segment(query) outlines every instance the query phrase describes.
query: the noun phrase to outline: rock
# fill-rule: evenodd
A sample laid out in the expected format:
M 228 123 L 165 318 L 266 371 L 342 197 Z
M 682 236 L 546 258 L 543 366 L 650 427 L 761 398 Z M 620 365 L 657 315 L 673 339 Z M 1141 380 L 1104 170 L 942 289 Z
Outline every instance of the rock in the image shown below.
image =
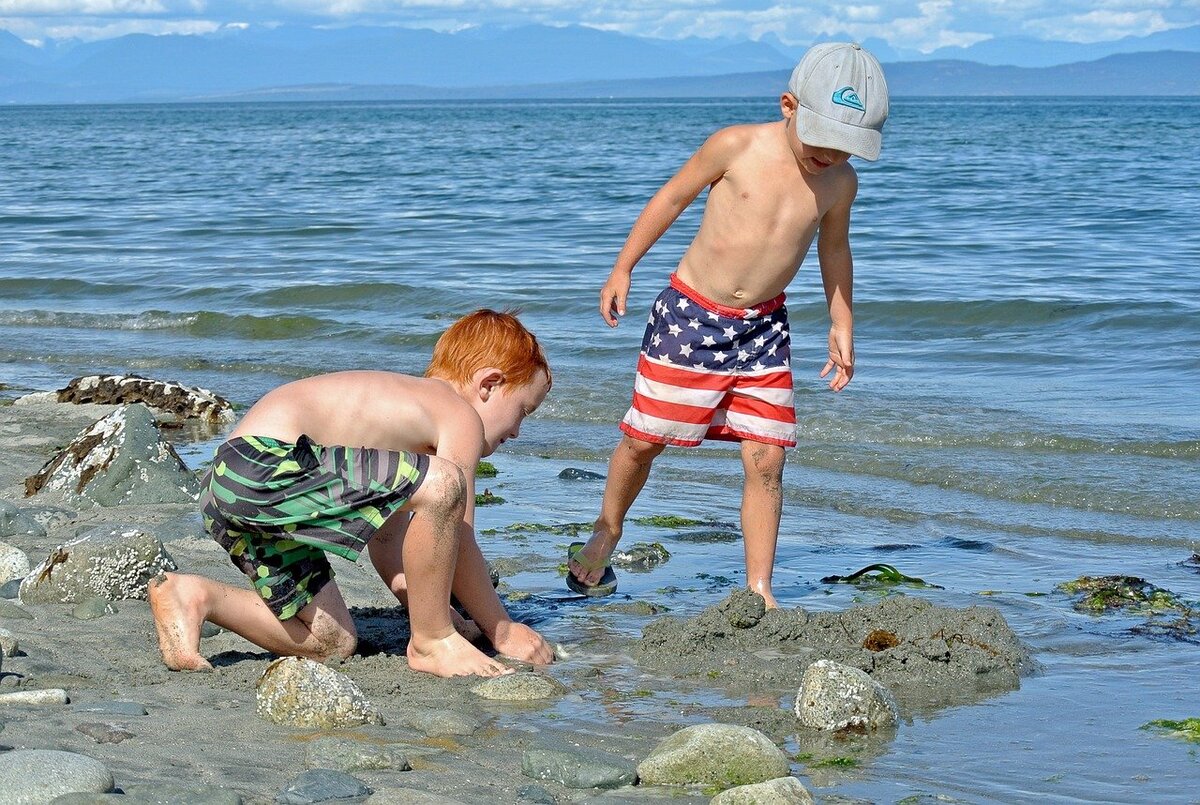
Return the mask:
M 765 598 L 751 590 L 743 588 L 733 592 L 724 600 L 718 604 L 718 609 L 724 613 L 730 625 L 737 629 L 745 629 L 755 627 L 762 619 L 766 610 Z
M 344 773 L 327 769 L 311 769 L 299 775 L 280 791 L 275 801 L 289 805 L 306 805 L 328 801 L 358 802 L 363 801 L 374 791 L 360 780 Z
M 170 444 L 162 439 L 151 411 L 139 404 L 123 406 L 91 425 L 25 482 L 26 497 L 47 490 L 62 490 L 67 501 L 103 506 L 133 504 L 190 503 L 198 499 L 199 482 L 184 464 Z
M 88 531 L 69 542 L 57 546 L 22 582 L 19 599 L 26 603 L 73 603 L 96 597 L 111 600 L 146 599 L 149 580 L 164 571 L 175 570 L 177 566 L 156 536 L 137 528 L 103 526 Z
M 34 618 L 33 614 L 29 612 L 17 603 L 0 597 L 0 619 L 15 620 L 25 620 Z
M 15 635 L 6 628 L 0 627 L 0 651 L 4 657 L 10 657 L 16 655 L 19 651 L 19 644 Z
M 658 564 L 665 562 L 670 558 L 670 554 L 661 543 L 636 543 L 630 546 L 628 550 L 616 550 L 611 557 L 611 565 L 637 569 L 648 569 Z
M 332 737 L 315 739 L 306 745 L 304 755 L 305 765 L 310 768 L 331 769 L 344 772 L 367 770 L 382 770 L 407 771 L 411 769 L 411 765 L 401 748 L 397 746 L 373 744 L 349 739 Z
M 280 725 L 310 728 L 335 728 L 369 723 L 382 724 L 383 719 L 377 708 L 367 699 L 355 682 L 345 675 L 312 660 L 294 657 L 275 660 L 266 669 L 257 683 L 256 712 L 260 717 Z
M 86 722 L 75 726 L 77 731 L 94 739 L 98 743 L 119 743 L 128 738 L 134 737 L 134 734 L 114 724 L 98 722 Z
M 720 793 L 710 801 L 710 805 L 814 805 L 813 797 L 798 779 L 789 776 L 779 778 L 765 782 L 735 787 Z
M 556 680 L 545 675 L 528 672 L 520 672 L 512 674 L 491 678 L 471 688 L 471 692 L 484 699 L 506 701 L 533 701 L 560 696 L 568 690 Z
M 599 473 L 571 467 L 563 469 L 557 477 L 564 480 L 604 480 L 605 476 Z
M 733 786 L 762 782 L 789 775 L 789 762 L 783 752 L 764 734 L 751 728 L 724 724 L 701 724 L 684 728 L 661 742 L 636 768 L 643 784 L 691 785 L 695 784 Z
M 521 787 L 517 792 L 518 801 L 525 802 L 539 803 L 539 805 L 556 805 L 557 800 L 548 790 L 541 786 L 535 785 L 527 785 Z
M 399 725 L 416 730 L 429 737 L 446 736 L 464 736 L 473 734 L 481 728 L 486 721 L 471 714 L 435 708 L 414 708 L 403 711 L 397 718 Z
M 11 705 L 61 705 L 69 703 L 69 698 L 65 690 L 58 688 L 48 688 L 35 690 L 23 690 L 10 693 L 0 694 L 0 706 Z M 4 788 L 0 786 L 0 792 Z
M 0 583 L 6 583 L 14 579 L 20 579 L 30 572 L 30 562 L 24 551 L 14 546 L 4 543 L 0 543 Z M 0 506 L 6 506 L 4 502 L 0 500 Z
M 159 412 L 173 415 L 177 419 L 196 419 L 213 423 L 232 422 L 236 416 L 229 401 L 203 388 L 185 386 L 176 382 L 151 380 L 134 375 L 94 375 L 75 378 L 64 388 L 54 393 L 57 402 L 81 404 L 88 403 L 117 405 L 135 403 L 141 403 Z
M 818 660 L 807 668 L 796 696 L 794 710 L 801 724 L 815 729 L 836 731 L 852 727 L 872 731 L 895 725 L 899 717 L 898 708 L 891 692 L 864 671 L 827 660 Z
M 107 599 L 98 597 L 88 597 L 79 602 L 72 611 L 72 616 L 80 620 L 89 620 L 111 614 L 115 614 L 119 611 L 112 602 Z
M 544 748 L 533 748 L 526 751 L 522 759 L 522 771 L 525 775 L 538 780 L 555 782 L 568 788 L 587 789 L 608 789 L 633 784 L 638 777 L 634 763 L 616 755 L 596 750 L 579 747 L 565 747 L 560 749 Z
M 11 600 L 18 598 L 20 586 L 23 580 L 23 576 L 13 578 L 0 585 L 0 598 Z
M 114 790 L 114 779 L 103 763 L 89 757 L 71 752 L 39 749 L 17 749 L 0 755 L 0 790 L 6 805 L 44 805 L 60 795 L 74 792 L 91 793 L 104 793 Z
M 34 518 L 7 501 L 0 500 L 0 538 L 7 538 L 13 536 L 31 536 L 37 538 L 46 536 L 46 529 Z M 19 550 L 7 545 L 0 545 L 0 582 L 22 573 L 10 573 L 6 576 L 7 565 L 6 556 L 8 552 Z M 26 559 L 25 570 L 27 571 L 29 563 Z
M 741 535 L 738 531 L 730 529 L 701 529 L 675 534 L 674 539 L 678 541 L 700 544 L 723 543 L 735 542 L 741 540 Z
M 147 716 L 148 712 L 144 705 L 137 702 L 115 700 L 78 704 L 73 707 L 73 712 L 102 714 L 113 716 L 136 717 Z

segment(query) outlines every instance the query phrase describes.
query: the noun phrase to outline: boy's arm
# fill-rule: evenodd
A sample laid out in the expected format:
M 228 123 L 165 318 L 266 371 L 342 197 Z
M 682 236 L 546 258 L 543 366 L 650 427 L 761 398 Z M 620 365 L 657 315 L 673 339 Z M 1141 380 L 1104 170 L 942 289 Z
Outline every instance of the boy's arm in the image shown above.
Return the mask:
M 837 367 L 828 385 L 835 391 L 840 391 L 851 381 L 854 371 L 853 322 L 852 308 L 853 264 L 849 240 L 849 231 L 851 207 L 857 191 L 857 177 L 852 168 L 837 189 L 837 200 L 821 219 L 818 238 L 818 254 L 824 289 L 831 320 L 828 360 L 819 376 L 824 378 Z
M 678 217 L 706 187 L 710 186 L 723 175 L 744 138 L 735 128 L 727 128 L 713 134 L 692 156 L 671 179 L 660 188 L 645 206 L 632 227 L 623 247 L 617 257 L 609 277 L 600 293 L 600 314 L 611 328 L 617 326 L 617 316 L 625 315 L 633 268 Z
M 466 483 L 466 505 L 464 519 L 459 528 L 459 545 L 452 588 L 453 593 L 483 633 L 500 653 L 536 664 L 553 663 L 553 650 L 536 631 L 511 619 L 492 584 L 488 565 L 474 537 L 475 472 L 481 455 L 483 433 L 477 420 L 469 423 L 452 423 L 438 435 L 436 455 L 451 461 L 462 470 Z

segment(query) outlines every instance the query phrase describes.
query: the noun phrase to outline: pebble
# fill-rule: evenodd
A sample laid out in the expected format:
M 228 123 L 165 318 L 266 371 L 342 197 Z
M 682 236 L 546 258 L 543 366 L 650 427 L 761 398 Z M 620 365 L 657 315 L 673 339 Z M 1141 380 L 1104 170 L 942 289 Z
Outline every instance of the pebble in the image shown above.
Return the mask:
M 472 735 L 484 725 L 484 720 L 473 715 L 450 710 L 431 708 L 416 708 L 399 713 L 397 720 L 400 725 L 416 730 L 429 737 L 444 736 L 463 736 Z
M 585 789 L 608 789 L 633 784 L 637 778 L 635 764 L 627 759 L 602 751 L 580 747 L 565 747 L 560 749 L 544 748 L 533 748 L 526 751 L 522 759 L 522 772 L 527 776 L 540 780 L 555 782 L 568 788 Z
M 73 710 L 77 712 L 102 714 L 120 716 L 135 717 L 148 715 L 148 711 L 143 704 L 129 701 L 113 700 L 74 705 Z
M 604 475 L 595 472 L 571 467 L 563 469 L 557 477 L 564 480 L 601 480 L 606 479 Z
M 0 694 L 0 705 L 58 705 L 70 703 L 66 690 L 55 688 L 36 690 L 25 690 L 8 693 Z
M 333 801 L 363 801 L 374 791 L 360 780 L 348 774 L 328 769 L 311 769 L 299 775 L 279 792 L 275 801 L 289 805 L 307 805 L 314 803 Z
M 23 577 L 11 579 L 0 585 L 0 598 L 11 600 L 18 598 L 20 587 Z
M 4 598 L 0 598 L 0 619 L 34 619 L 33 615 L 18 604 Z
M 306 745 L 304 755 L 304 764 L 310 768 L 331 769 L 346 772 L 365 770 L 383 770 L 406 771 L 411 770 L 411 766 L 401 747 L 393 745 L 375 744 L 343 738 L 330 737 L 313 740 Z
M 99 597 L 87 597 L 78 603 L 72 610 L 72 616 L 80 620 L 89 620 L 117 613 L 118 609 L 112 602 L 105 598 Z
M 84 755 L 66 751 L 33 749 L 16 749 L 0 755 L 0 787 L 5 805 L 44 805 L 60 795 L 74 792 L 91 793 L 104 793 L 114 790 L 114 780 L 111 773 L 103 763 Z
M 752 728 L 727 724 L 698 724 L 680 730 L 662 741 L 637 767 L 638 775 L 645 784 L 688 785 L 696 784 L 734 786 L 761 782 L 788 775 L 790 768 L 788 758 L 766 735 Z
M 77 731 L 92 738 L 98 743 L 110 743 L 117 744 L 128 738 L 134 737 L 134 734 L 116 725 L 102 722 L 85 722 L 74 727 Z
M 813 805 L 814 801 L 812 796 L 800 781 L 793 777 L 783 777 L 769 781 L 730 788 L 720 793 L 711 800 L 710 805 Z

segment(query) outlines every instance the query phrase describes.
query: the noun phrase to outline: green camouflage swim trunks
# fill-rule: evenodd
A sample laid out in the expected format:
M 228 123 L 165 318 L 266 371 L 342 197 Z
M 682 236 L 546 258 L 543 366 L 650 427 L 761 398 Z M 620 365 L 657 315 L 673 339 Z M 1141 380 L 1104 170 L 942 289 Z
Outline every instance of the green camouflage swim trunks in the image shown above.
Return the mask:
M 423 481 L 430 461 L 427 455 L 378 449 L 318 445 L 302 434 L 294 444 L 267 437 L 235 437 L 217 447 L 212 466 L 204 478 L 201 508 L 204 523 L 212 537 L 228 551 L 234 564 L 248 576 L 270 609 L 283 621 L 301 611 L 334 575 L 325 553 L 329 551 L 355 562 L 371 537 L 391 515 L 402 508 Z

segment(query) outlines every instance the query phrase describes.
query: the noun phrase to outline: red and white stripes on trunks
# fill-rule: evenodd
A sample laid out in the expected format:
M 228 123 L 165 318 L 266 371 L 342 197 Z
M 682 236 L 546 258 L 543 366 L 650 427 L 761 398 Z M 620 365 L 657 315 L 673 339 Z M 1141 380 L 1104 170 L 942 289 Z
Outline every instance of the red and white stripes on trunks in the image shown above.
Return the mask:
M 789 447 L 796 446 L 792 374 L 790 364 L 790 336 L 783 294 L 749 309 L 729 308 L 702 297 L 672 274 L 670 286 L 657 297 L 642 341 L 632 405 L 620 424 L 622 431 L 638 440 L 682 446 L 697 446 L 705 439 L 736 441 L 746 440 Z

